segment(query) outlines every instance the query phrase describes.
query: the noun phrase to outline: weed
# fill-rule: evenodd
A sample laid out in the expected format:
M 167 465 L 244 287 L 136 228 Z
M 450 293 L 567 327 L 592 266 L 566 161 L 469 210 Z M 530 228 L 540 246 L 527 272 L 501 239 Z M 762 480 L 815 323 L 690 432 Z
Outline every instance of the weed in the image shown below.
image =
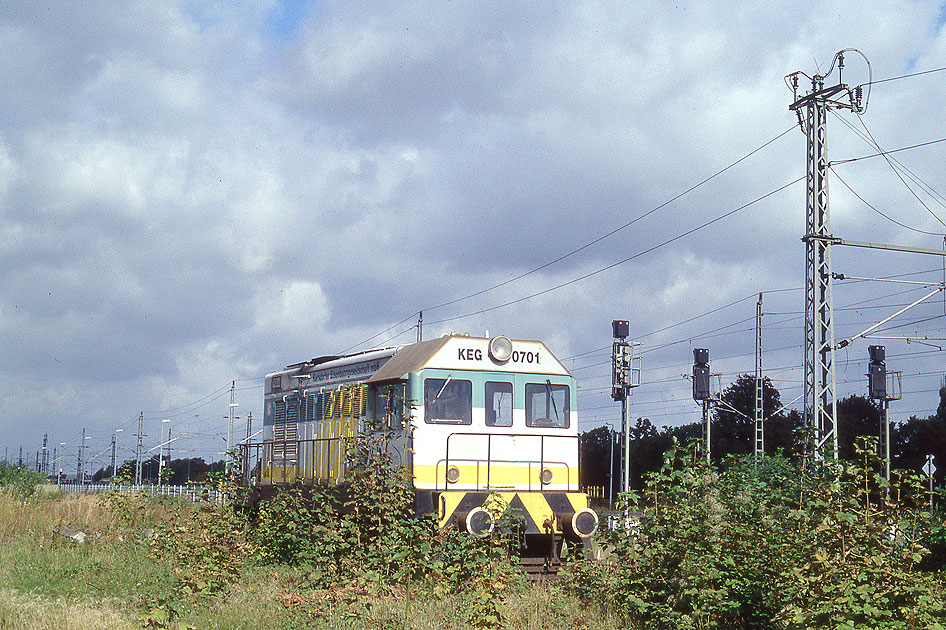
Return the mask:
M 759 469 L 747 458 L 729 460 L 717 471 L 686 449 L 676 448 L 668 454 L 663 470 L 649 478 L 645 494 L 625 496 L 626 506 L 646 513 L 643 526 L 615 531 L 605 535 L 611 561 L 600 564 L 577 563 L 571 569 L 569 586 L 575 594 L 616 612 L 625 620 L 656 628 L 920 628 L 942 627 L 946 614 L 943 576 L 918 569 L 926 552 L 920 543 L 929 533 L 929 515 L 918 510 L 923 486 L 906 474 L 889 486 L 878 476 L 878 464 L 870 444 L 862 444 L 858 462 L 793 468 L 787 460 L 769 457 Z
M 0 462 L 0 488 L 6 488 L 10 490 L 14 496 L 24 500 L 30 497 L 40 485 L 46 483 L 46 479 L 42 474 L 22 466 L 15 466 L 5 462 Z

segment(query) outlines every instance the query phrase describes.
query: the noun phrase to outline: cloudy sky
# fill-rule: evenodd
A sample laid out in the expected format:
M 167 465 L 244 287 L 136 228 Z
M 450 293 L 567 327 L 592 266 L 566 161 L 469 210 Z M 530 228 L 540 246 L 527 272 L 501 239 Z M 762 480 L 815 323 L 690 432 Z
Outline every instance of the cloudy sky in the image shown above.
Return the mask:
M 33 459 L 46 434 L 68 471 L 85 428 L 89 455 L 102 461 L 118 428 L 120 456 L 130 457 L 140 411 L 149 449 L 170 426 L 176 455 L 214 457 L 223 450 L 232 381 L 240 416 L 262 417 L 262 374 L 310 357 L 413 341 L 418 311 L 424 310 L 424 338 L 452 331 L 543 339 L 579 378 L 582 430 L 619 420 L 620 408 L 609 399 L 611 319 L 631 320 L 631 337 L 643 343 L 643 385 L 633 394 L 632 413 L 665 425 L 692 422 L 700 417 L 686 381 L 694 347 L 707 347 L 723 385 L 753 368 L 755 302 L 764 291 L 764 364 L 786 403 L 802 393 L 805 182 L 804 143 L 784 77 L 793 71 L 827 72 L 837 51 L 850 48 L 841 80 L 852 86 L 873 81 L 865 114 L 837 110 L 828 119 L 828 158 L 838 161 L 946 139 L 946 71 L 946 52 L 946 8 L 939 2 L 522 2 L 23 2 L 0 2 L 0 376 L 0 455 Z M 830 186 L 833 233 L 847 239 L 943 249 L 946 142 L 833 166 Z M 884 340 L 890 369 L 903 371 L 904 399 L 890 406 L 894 420 L 935 411 L 944 368 L 943 341 Z M 837 336 L 847 338 L 930 291 L 919 285 L 846 280 L 835 285 Z M 834 248 L 834 271 L 857 277 L 943 282 L 941 257 Z M 940 295 L 885 326 L 888 336 L 945 337 L 946 306 Z M 866 340 L 838 352 L 838 397 L 866 391 Z

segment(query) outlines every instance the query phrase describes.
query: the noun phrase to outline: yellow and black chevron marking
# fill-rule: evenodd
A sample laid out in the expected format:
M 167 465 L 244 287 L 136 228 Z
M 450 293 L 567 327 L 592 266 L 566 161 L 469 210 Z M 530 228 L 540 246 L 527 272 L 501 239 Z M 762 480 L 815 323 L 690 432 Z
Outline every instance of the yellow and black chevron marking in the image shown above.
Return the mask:
M 484 507 L 490 511 L 499 511 L 507 505 L 525 520 L 526 534 L 564 533 L 563 525 L 557 515 L 573 513 L 589 506 L 587 495 L 583 493 L 525 492 L 472 492 L 454 491 L 441 493 L 439 497 L 438 514 L 440 527 L 458 526 L 457 520 L 462 515 L 477 507 Z

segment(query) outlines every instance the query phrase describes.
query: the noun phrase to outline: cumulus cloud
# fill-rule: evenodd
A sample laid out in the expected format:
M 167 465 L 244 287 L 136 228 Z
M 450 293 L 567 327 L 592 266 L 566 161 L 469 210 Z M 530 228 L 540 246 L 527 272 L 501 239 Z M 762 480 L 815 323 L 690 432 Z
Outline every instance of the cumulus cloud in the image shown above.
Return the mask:
M 611 318 L 627 318 L 644 342 L 651 384 L 634 393 L 640 413 L 668 423 L 692 420 L 680 374 L 693 344 L 712 345 L 717 367 L 728 375 L 752 370 L 754 293 L 767 292 L 769 362 L 786 393 L 799 386 L 805 186 L 801 183 L 712 222 L 803 175 L 805 146 L 782 77 L 795 70 L 826 71 L 836 50 L 855 46 L 868 56 L 875 80 L 939 66 L 946 40 L 939 7 L 935 2 L 878 2 L 859 7 L 831 0 L 817 3 L 561 3 L 540 7 L 472 2 L 379 4 L 374 2 L 149 4 L 15 3 L 0 10 L 0 69 L 8 83 L 0 98 L 0 305 L 0 424 L 13 445 L 36 449 L 44 432 L 66 439 L 84 426 L 99 440 L 144 409 L 148 422 L 201 416 L 192 450 L 214 451 L 231 384 L 237 380 L 242 413 L 261 408 L 258 378 L 267 371 L 313 356 L 415 339 L 417 311 L 424 309 L 427 336 L 455 330 L 543 339 L 582 379 L 582 408 L 599 409 L 606 404 Z M 944 137 L 942 73 L 874 85 L 864 117 L 841 111 L 829 118 L 830 160 L 871 154 L 867 131 L 887 150 Z M 835 166 L 836 171 L 866 200 L 905 225 L 941 234 L 942 144 L 898 154 L 932 213 L 922 207 L 881 159 Z M 832 180 L 833 229 L 847 238 L 938 246 L 942 239 L 892 224 Z M 837 302 L 876 310 L 838 311 L 838 335 L 849 335 L 899 299 L 889 287 L 839 285 Z M 875 275 L 914 273 L 935 281 L 938 262 L 837 253 L 837 267 Z M 935 407 L 932 380 L 917 376 L 910 412 Z M 790 133 L 684 196 L 678 195 L 790 128 Z M 852 84 L 867 82 L 868 66 L 850 53 L 843 77 Z M 916 315 L 916 328 L 928 332 L 943 327 L 932 306 Z M 614 411 L 588 411 L 581 427 L 614 420 Z M 918 374 L 934 371 L 918 359 L 909 368 Z M 852 375 L 840 393 L 863 389 Z

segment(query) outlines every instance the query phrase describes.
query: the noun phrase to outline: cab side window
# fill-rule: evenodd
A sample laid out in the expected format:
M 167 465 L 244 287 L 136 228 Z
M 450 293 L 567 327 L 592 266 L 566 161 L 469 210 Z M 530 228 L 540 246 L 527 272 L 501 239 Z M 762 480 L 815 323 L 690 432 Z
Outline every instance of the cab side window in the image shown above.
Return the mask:
M 401 428 L 403 424 L 402 411 L 399 407 L 400 399 L 399 393 L 395 386 L 389 385 L 386 385 L 373 388 L 374 394 L 374 418 L 382 423 L 390 429 L 396 429 Z
M 513 391 L 513 384 L 505 382 L 486 382 L 485 387 L 485 425 L 492 427 L 512 427 Z
M 429 378 L 424 380 L 424 408 L 425 422 L 430 423 L 462 424 L 469 425 L 472 420 L 472 382 L 467 380 Z

